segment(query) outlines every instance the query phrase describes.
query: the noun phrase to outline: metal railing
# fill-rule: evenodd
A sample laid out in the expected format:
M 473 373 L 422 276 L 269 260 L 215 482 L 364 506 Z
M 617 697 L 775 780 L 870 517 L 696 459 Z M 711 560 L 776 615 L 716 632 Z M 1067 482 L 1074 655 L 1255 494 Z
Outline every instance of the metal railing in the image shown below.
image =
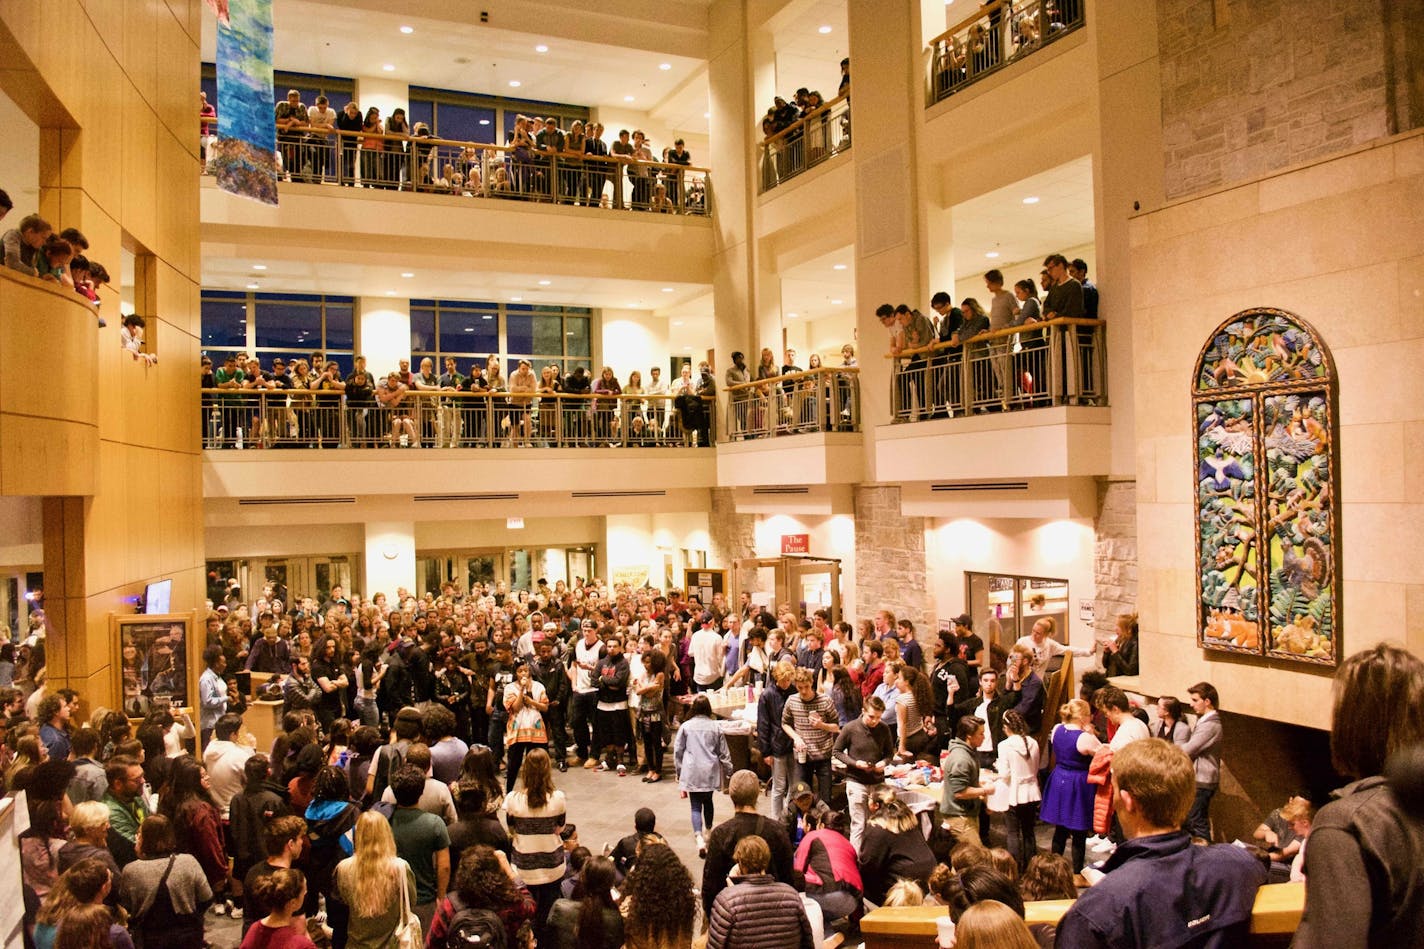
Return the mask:
M 929 104 L 936 103 L 1084 25 L 1086 0 L 996 0 L 930 42 Z
M 408 390 L 397 400 L 309 390 L 264 390 L 202 389 L 203 449 L 218 450 L 285 448 L 325 449 L 346 448 L 434 448 L 703 447 L 712 445 L 716 404 L 711 397 L 691 395 L 647 395 L 474 393 L 445 390 Z
M 787 374 L 763 380 L 728 386 L 728 434 L 732 441 L 815 432 L 860 431 L 859 369 L 855 367 L 835 367 Z
M 848 93 L 826 103 L 818 109 L 784 129 L 768 137 L 758 144 L 760 171 L 760 193 L 764 193 L 849 148 L 851 143 L 850 97 Z
M 982 334 L 957 344 L 940 343 L 887 356 L 894 360 L 891 382 L 891 416 L 894 423 L 998 411 L 1012 411 L 1068 404 L 1107 405 L 1105 323 L 1099 320 L 1060 318 Z
M 710 169 L 671 162 L 643 161 L 569 151 L 551 152 L 529 148 L 403 135 L 377 134 L 301 126 L 278 131 L 279 178 L 295 182 L 455 195 L 460 197 L 526 200 L 558 204 L 708 216 L 711 206 Z M 216 125 L 214 116 L 202 116 L 203 125 Z M 205 153 L 211 158 L 213 149 L 205 146 Z

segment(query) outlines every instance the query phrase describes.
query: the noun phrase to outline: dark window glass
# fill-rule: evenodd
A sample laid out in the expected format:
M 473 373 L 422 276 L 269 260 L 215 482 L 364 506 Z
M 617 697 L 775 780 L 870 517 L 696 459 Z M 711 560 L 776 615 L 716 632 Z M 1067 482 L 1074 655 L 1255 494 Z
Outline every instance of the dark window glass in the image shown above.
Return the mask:
M 435 344 L 435 311 L 433 307 L 428 308 L 412 306 L 410 312 L 410 346 L 412 353 L 433 351 Z
M 204 347 L 242 348 L 246 346 L 246 304 L 244 300 L 224 299 L 211 299 L 204 297 L 201 304 L 201 322 L 202 342 Z
M 590 318 L 573 316 L 564 319 L 565 340 L 565 352 L 571 356 L 591 357 Z
M 354 344 L 354 307 L 348 304 L 333 304 L 328 302 L 326 306 L 326 333 L 325 344 L 328 349 L 336 351 L 351 351 Z
M 508 353 L 529 354 L 534 352 L 534 315 L 523 308 L 527 312 L 517 312 L 513 305 L 507 308 L 506 323 L 506 339 Z
M 433 102 L 426 100 L 419 100 L 411 99 L 409 106 L 409 119 L 413 128 L 417 122 L 425 122 L 434 132 L 436 125 L 434 118 L 435 107 Z
M 559 315 L 536 314 L 533 319 L 533 330 L 534 338 L 532 352 L 545 355 L 559 356 L 563 354 L 563 320 Z
M 450 140 L 492 143 L 494 109 L 444 103 L 439 103 L 437 107 L 438 128 L 435 133 L 437 137 Z
M 321 309 L 316 306 L 258 301 L 255 305 L 256 345 L 260 348 L 296 348 L 309 347 L 317 350 L 322 347 L 321 326 Z
M 440 314 L 439 331 L 439 352 L 444 353 L 489 353 L 498 349 L 498 322 L 493 313 L 459 309 L 442 309 Z

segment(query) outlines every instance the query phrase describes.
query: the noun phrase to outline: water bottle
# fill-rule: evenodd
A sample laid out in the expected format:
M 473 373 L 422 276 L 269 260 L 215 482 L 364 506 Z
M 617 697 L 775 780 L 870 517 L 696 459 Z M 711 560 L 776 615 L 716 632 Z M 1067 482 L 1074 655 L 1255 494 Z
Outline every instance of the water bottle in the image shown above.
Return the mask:
M 239 450 L 243 449 L 244 445 L 244 431 L 242 427 L 236 428 L 235 448 Z

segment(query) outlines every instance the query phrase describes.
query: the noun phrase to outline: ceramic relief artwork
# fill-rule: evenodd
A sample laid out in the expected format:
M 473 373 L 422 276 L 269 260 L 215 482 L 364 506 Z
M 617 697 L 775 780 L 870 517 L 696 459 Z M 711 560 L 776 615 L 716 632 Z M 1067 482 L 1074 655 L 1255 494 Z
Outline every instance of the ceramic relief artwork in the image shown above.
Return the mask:
M 1334 370 L 1328 351 L 1316 332 L 1297 317 L 1278 309 L 1255 309 L 1236 314 L 1214 332 L 1198 358 L 1193 397 L 1195 443 L 1198 642 L 1204 648 L 1333 666 L 1339 657 L 1338 513 L 1334 505 L 1336 462 L 1333 432 Z

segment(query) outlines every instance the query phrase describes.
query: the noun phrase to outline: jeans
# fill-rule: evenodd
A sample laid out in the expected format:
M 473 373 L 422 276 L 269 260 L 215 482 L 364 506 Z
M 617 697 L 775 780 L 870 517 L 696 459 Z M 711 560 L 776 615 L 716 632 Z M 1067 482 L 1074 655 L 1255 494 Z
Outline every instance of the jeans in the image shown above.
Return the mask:
M 593 730 L 594 724 L 594 715 L 597 705 L 597 691 L 576 692 L 571 696 L 570 723 L 572 727 L 577 754 L 580 759 L 587 759 L 594 748 Z
M 705 829 L 710 829 L 714 824 L 714 792 L 708 791 L 689 791 L 688 796 L 691 808 L 691 823 L 694 834 L 702 834 Z
M 772 816 L 779 820 L 784 812 L 789 788 L 789 784 L 795 763 L 792 753 L 773 756 L 771 802 Z
M 1199 837 L 1209 842 L 1211 838 L 1211 828 L 1209 810 L 1211 801 L 1218 788 L 1197 786 L 1194 799 L 1183 826 L 1193 837 Z
M 490 715 L 486 743 L 491 749 L 497 768 L 504 759 L 505 746 L 504 739 L 507 719 L 506 715 Z
M 695 679 L 692 685 L 692 690 L 694 694 L 699 693 L 716 691 L 722 687 L 724 681 L 724 677 L 719 677 L 712 682 L 704 685 L 696 682 Z
M 809 759 L 804 762 L 799 762 L 797 768 L 798 780 L 806 783 L 817 795 L 821 800 L 828 803 L 831 799 L 832 779 L 830 758 L 824 759 Z
M 868 815 L 866 803 L 867 799 L 880 785 L 867 785 L 848 779 L 844 782 L 851 825 L 850 834 L 850 843 L 859 852 L 862 837 Z
M 379 709 L 374 699 L 356 698 L 355 703 L 355 710 L 361 725 L 366 726 L 379 727 Z

